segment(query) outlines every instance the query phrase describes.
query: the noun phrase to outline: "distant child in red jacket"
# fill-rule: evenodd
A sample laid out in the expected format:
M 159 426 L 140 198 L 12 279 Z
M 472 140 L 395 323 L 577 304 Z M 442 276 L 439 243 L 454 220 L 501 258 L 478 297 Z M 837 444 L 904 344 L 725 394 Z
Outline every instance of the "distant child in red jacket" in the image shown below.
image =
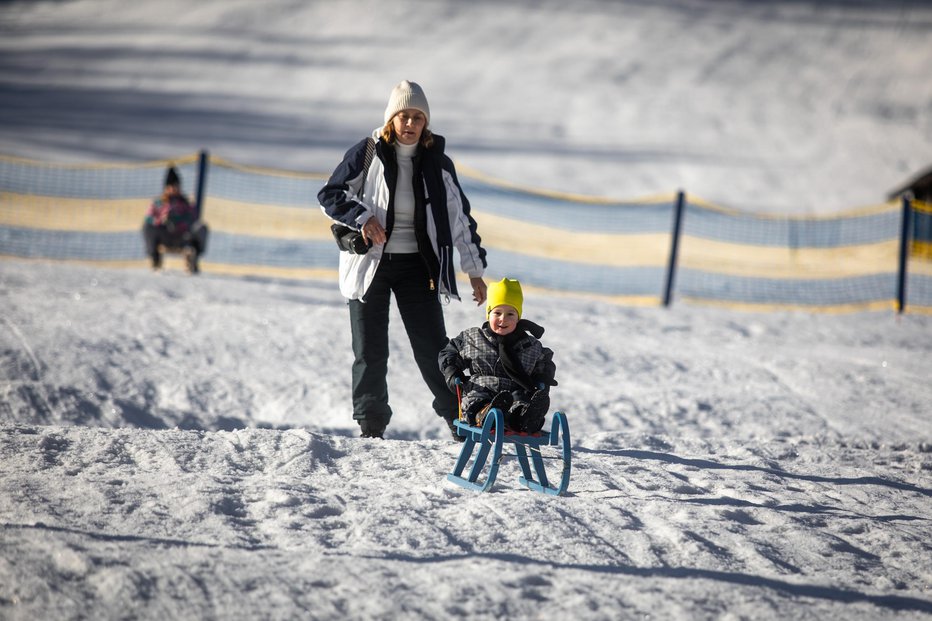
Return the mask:
M 175 167 L 170 167 L 166 174 L 163 193 L 153 201 L 148 210 L 143 227 L 147 255 L 150 259 L 152 268 L 156 270 L 161 267 L 162 261 L 160 246 L 172 248 L 181 248 L 185 258 L 188 271 L 195 274 L 199 271 L 198 262 L 199 256 L 204 252 L 206 245 L 207 227 L 198 219 L 198 211 L 181 192 L 181 182 Z

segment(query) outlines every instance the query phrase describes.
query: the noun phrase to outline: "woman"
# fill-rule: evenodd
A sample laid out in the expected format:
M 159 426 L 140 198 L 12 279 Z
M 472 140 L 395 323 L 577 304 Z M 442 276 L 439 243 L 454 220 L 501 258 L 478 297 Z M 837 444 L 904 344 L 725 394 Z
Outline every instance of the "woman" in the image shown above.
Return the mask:
M 486 285 L 483 279 L 486 259 L 467 200 L 460 187 L 452 161 L 444 153 L 444 139 L 428 130 L 430 113 L 425 93 L 417 83 L 403 81 L 393 89 L 384 116 L 383 128 L 374 131 L 375 153 L 366 172 L 367 138 L 350 149 L 318 195 L 321 208 L 330 218 L 359 231 L 370 248 L 365 254 L 340 253 L 340 290 L 348 300 L 355 360 L 352 369 L 353 418 L 359 422 L 362 437 L 382 437 L 392 415 L 387 390 L 389 299 L 393 293 L 422 376 L 434 396 L 433 410 L 444 419 L 456 439 L 453 423 L 457 416 L 457 400 L 447 388 L 437 362 L 439 351 L 448 343 L 440 296 L 459 298 L 452 263 L 454 245 L 461 256 L 461 267 L 470 277 L 473 298 L 479 306 L 486 300 Z

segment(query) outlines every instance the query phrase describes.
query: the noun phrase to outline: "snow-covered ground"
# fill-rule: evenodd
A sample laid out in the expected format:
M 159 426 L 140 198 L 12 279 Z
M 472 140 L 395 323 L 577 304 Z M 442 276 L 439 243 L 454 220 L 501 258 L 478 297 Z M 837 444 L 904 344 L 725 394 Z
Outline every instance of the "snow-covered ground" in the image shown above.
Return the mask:
M 332 284 L 102 270 L 87 267 L 8 261 L 0 263 L 1 327 L 0 617 L 11 619 L 111 618 L 436 619 L 464 618 L 685 619 L 919 619 L 932 615 L 932 390 L 927 369 L 932 351 L 932 316 L 749 314 L 702 308 L 624 309 L 584 300 L 526 296 L 525 313 L 548 328 L 544 340 L 555 350 L 560 386 L 554 389 L 554 406 L 567 412 L 571 426 L 574 468 L 568 497 L 547 497 L 520 488 L 516 460 L 506 459 L 491 494 L 470 493 L 446 481 L 459 449 L 429 408 L 430 396 L 418 378 L 398 316 L 392 321 L 390 390 L 396 414 L 385 441 L 362 440 L 350 418 L 348 318 L 344 304 Z M 481 310 L 454 302 L 446 313 L 451 334 L 482 319 Z
M 350 418 L 348 317 L 334 283 L 112 270 L 71 264 L 2 260 L 0 264 L 0 619 L 927 619 L 932 617 L 932 317 L 878 313 L 830 315 L 742 313 L 704 307 L 628 308 L 526 291 L 525 315 L 543 324 L 559 370 L 553 405 L 567 412 L 573 437 L 573 473 L 567 497 L 546 497 L 520 488 L 516 460 L 506 459 L 491 493 L 471 493 L 445 481 L 459 449 L 431 411 L 397 315 L 392 320 L 390 386 L 395 415 L 385 441 L 360 439 Z M 0 152 L 56 160 L 117 160 L 163 157 L 200 148 L 248 163 L 327 171 L 350 142 L 379 120 L 390 86 L 402 78 L 419 79 L 428 91 L 436 130 L 447 135 L 456 160 L 517 183 L 624 198 L 682 187 L 710 199 L 761 210 L 829 211 L 872 202 L 932 158 L 931 9 L 921 3 L 594 2 L 121 2 L 76 0 L 0 3 Z M 483 320 L 479 308 L 455 301 L 445 310 L 450 334 Z

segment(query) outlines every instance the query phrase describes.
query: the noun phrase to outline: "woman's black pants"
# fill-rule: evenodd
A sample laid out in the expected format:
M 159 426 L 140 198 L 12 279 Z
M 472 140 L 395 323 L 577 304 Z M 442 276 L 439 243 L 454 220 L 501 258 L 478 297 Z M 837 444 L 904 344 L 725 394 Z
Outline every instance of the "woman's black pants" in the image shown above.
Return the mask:
M 353 418 L 366 424 L 370 429 L 385 429 L 392 415 L 388 397 L 387 372 L 389 353 L 389 339 L 388 335 L 390 298 L 393 293 L 421 375 L 434 397 L 432 407 L 439 416 L 452 421 L 457 415 L 457 401 L 446 385 L 438 363 L 439 352 L 448 343 L 442 309 L 437 291 L 431 289 L 431 281 L 425 262 L 419 254 L 384 254 L 373 280 L 363 300 L 349 300 L 353 348 L 355 359 L 352 369 Z

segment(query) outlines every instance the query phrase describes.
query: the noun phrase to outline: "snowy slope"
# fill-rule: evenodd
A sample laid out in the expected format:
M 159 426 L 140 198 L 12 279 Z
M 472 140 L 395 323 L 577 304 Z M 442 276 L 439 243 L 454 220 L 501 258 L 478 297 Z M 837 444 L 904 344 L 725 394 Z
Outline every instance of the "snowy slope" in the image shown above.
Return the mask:
M 379 123 L 391 87 L 402 78 L 421 82 L 431 103 L 433 129 L 446 136 L 456 161 L 507 181 L 551 189 L 625 199 L 683 189 L 705 199 L 755 211 L 824 213 L 881 203 L 887 192 L 932 163 L 932 5 L 913 1 L 752 2 L 687 0 L 450 2 L 360 0 L 307 2 L 242 0 L 127 2 L 115 0 L 75 0 L 67 2 L 7 2 L 0 7 L 0 152 L 41 159 L 91 160 L 159 159 L 204 149 L 237 162 L 329 173 L 345 149 Z
M 8 261 L 0 263 L 2 391 L 0 507 L 0 615 L 4 618 L 336 618 L 821 619 L 928 618 L 932 612 L 930 513 L 932 506 L 932 396 L 927 367 L 932 348 L 932 320 L 921 316 L 745 314 L 703 308 L 621 309 L 587 301 L 526 295 L 525 311 L 548 328 L 545 340 L 556 351 L 560 386 L 554 390 L 554 405 L 568 412 L 574 443 L 574 468 L 568 497 L 548 498 L 519 487 L 517 463 L 508 458 L 491 494 L 470 493 L 444 481 L 459 450 L 431 412 L 397 316 L 393 322 L 390 386 L 396 414 L 385 442 L 359 439 L 348 408 L 349 361 L 345 309 L 334 287 L 321 284 L 141 273 Z M 451 332 L 481 319 L 481 310 L 453 302 L 446 313 Z
M 526 291 L 526 315 L 544 325 L 559 368 L 553 404 L 568 413 L 575 448 L 569 495 L 553 499 L 521 489 L 515 460 L 507 458 L 490 494 L 470 493 L 445 481 L 458 450 L 430 409 L 398 317 L 393 314 L 389 384 L 395 414 L 386 441 L 362 440 L 349 417 L 349 319 L 334 283 L 108 270 L 86 266 L 2 260 L 0 270 L 0 619 L 853 619 L 932 619 L 932 385 L 932 317 L 878 313 L 828 315 L 739 313 L 713 308 L 632 309 Z M 68 161 L 160 158 L 202 148 L 242 162 L 327 171 L 350 142 L 377 123 L 390 87 L 404 76 L 424 83 L 437 131 L 447 135 L 456 161 L 518 183 L 624 198 L 682 187 L 709 199 L 752 209 L 815 213 L 871 203 L 931 159 L 932 9 L 920 2 L 529 2 L 219 2 L 0 2 L 0 153 Z M 455 301 L 445 310 L 450 334 L 482 320 L 481 310 Z

